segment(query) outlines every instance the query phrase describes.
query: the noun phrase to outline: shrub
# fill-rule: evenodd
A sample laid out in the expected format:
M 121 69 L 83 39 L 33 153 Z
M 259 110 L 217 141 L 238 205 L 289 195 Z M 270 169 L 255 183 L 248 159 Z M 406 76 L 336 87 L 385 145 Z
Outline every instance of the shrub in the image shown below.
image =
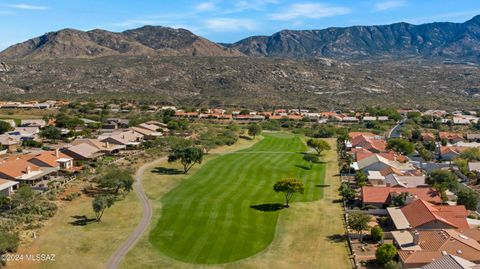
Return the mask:
M 78 192 L 74 192 L 74 193 L 67 194 L 64 198 L 64 200 L 68 201 L 72 201 L 80 197 L 82 195 Z
M 401 268 L 399 264 L 396 262 L 392 260 L 392 261 L 387 262 L 384 266 L 385 269 L 399 269 Z
M 384 236 L 384 232 L 382 228 L 378 226 L 376 226 L 371 228 L 371 236 L 374 241 L 378 241 L 377 242 L 382 240 Z
M 375 254 L 376 260 L 381 264 L 386 264 L 391 261 L 392 261 L 395 256 L 397 255 L 397 250 L 393 244 L 383 244 L 376 250 Z

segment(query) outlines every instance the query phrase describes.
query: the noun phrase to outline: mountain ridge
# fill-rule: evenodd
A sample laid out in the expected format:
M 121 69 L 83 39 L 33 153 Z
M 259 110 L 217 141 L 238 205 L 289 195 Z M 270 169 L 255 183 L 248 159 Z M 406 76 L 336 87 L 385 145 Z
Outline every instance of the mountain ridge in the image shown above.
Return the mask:
M 83 31 L 68 28 L 42 35 L 12 46 L 0 53 L 0 59 L 33 59 L 97 57 L 121 55 L 132 56 L 178 56 L 253 57 L 306 58 L 326 57 L 343 59 L 398 58 L 421 57 L 427 59 L 446 59 L 480 61 L 480 14 L 463 23 L 436 22 L 417 25 L 401 22 L 386 25 L 335 27 L 318 30 L 283 30 L 268 36 L 251 36 L 232 44 L 212 42 L 185 29 L 176 29 L 168 27 L 146 25 L 142 27 L 121 32 L 115 32 L 99 29 Z

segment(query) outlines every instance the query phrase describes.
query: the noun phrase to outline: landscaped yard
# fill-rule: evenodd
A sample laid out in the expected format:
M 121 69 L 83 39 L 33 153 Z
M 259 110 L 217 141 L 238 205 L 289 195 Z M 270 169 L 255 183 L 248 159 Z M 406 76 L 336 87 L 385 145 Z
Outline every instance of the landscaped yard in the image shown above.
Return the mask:
M 306 148 L 300 137 L 286 134 L 266 134 L 265 138 L 252 147 L 233 153 L 212 153 L 201 167 L 194 168 L 189 175 L 170 174 L 180 167 L 176 164 L 164 164 L 159 167 L 153 167 L 144 177 L 144 186 L 154 208 L 154 213 L 150 233 L 146 234 L 127 256 L 121 268 L 192 268 L 194 263 L 209 264 L 208 268 L 349 268 L 348 254 L 342 237 L 343 231 L 342 212 L 340 204 L 333 202 L 339 199 L 337 190 L 339 182 L 337 175 L 338 167 L 335 151 L 329 151 L 322 157 L 328 164 L 315 164 L 312 170 L 307 169 L 301 154 Z M 272 192 L 274 181 L 290 177 L 296 177 L 302 179 L 306 186 L 305 194 L 294 197 L 294 202 L 289 209 L 274 211 L 279 203 L 283 203 L 283 195 Z M 334 147 L 336 142 L 332 139 L 328 141 Z M 326 200 L 318 200 L 326 193 Z

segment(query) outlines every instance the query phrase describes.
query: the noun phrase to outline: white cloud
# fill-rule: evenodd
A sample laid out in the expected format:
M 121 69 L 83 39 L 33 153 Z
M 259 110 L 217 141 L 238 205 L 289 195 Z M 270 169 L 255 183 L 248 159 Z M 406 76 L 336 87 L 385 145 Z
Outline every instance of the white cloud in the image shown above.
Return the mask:
M 242 11 L 251 9 L 256 10 L 261 10 L 266 6 L 270 4 L 279 4 L 278 0 L 253 0 L 248 1 L 246 0 L 242 0 L 240 1 L 236 1 L 235 4 L 235 11 L 239 12 Z
M 408 3 L 404 0 L 389 0 L 387 1 L 375 3 L 374 10 L 377 11 L 383 11 L 391 9 L 405 6 Z
M 205 2 L 198 4 L 196 7 L 197 10 L 200 11 L 210 11 L 216 9 L 216 7 L 214 3 L 212 2 Z
M 300 3 L 298 4 L 294 4 L 290 6 L 282 12 L 273 14 L 270 15 L 270 18 L 276 20 L 289 20 L 301 18 L 313 19 L 317 19 L 322 18 L 348 14 L 352 11 L 349 7 L 335 6 L 329 4 L 319 3 Z
M 26 4 L 4 4 L 3 6 L 9 7 L 12 8 L 27 10 L 46 10 L 50 8 L 43 6 L 38 6 Z
M 237 32 L 246 30 L 251 31 L 257 30 L 258 26 L 256 22 L 252 20 L 248 19 L 221 18 L 215 18 L 213 19 L 209 19 L 206 23 L 206 27 L 212 31 L 217 32 Z

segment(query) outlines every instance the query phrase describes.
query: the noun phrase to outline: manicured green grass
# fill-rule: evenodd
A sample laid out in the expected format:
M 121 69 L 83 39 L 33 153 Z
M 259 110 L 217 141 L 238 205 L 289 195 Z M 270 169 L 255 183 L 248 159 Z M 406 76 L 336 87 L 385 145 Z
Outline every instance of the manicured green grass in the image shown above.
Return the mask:
M 300 137 L 288 134 L 266 134 L 264 139 L 250 148 L 218 157 L 210 161 L 162 198 L 162 215 L 158 223 L 152 230 L 149 237 L 150 242 L 161 251 L 172 258 L 189 263 L 206 264 L 214 264 L 231 262 L 251 256 L 265 249 L 273 241 L 279 215 L 290 209 L 268 211 L 271 207 L 265 205 L 283 203 L 283 195 L 273 192 L 273 185 L 277 180 L 294 177 L 302 180 L 305 185 L 305 194 L 294 196 L 293 202 L 303 202 L 317 200 L 323 197 L 323 186 L 325 175 L 325 164 L 315 164 L 311 170 L 303 160 L 301 152 L 305 151 L 306 147 Z M 259 209 L 251 208 L 257 205 Z

